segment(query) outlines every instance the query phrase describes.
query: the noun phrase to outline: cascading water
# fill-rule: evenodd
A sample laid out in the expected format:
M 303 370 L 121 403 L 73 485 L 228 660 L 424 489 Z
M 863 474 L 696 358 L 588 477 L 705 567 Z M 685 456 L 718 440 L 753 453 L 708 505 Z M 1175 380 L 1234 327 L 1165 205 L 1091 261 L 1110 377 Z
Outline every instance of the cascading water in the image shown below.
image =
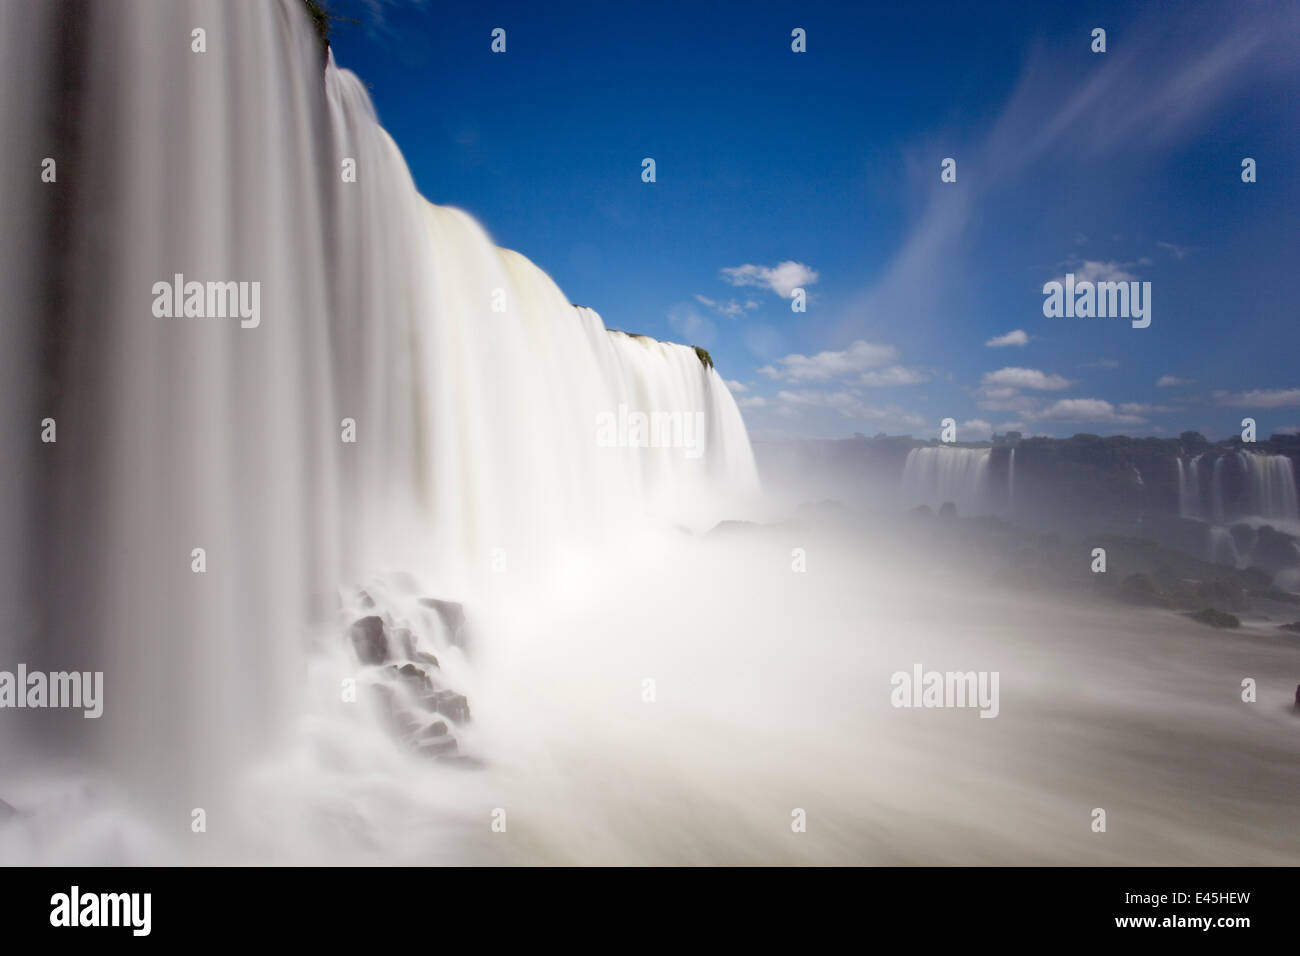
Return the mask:
M 719 504 L 757 491 L 755 464 L 739 410 L 720 377 L 691 348 L 608 332 L 596 312 L 571 305 L 552 281 L 522 255 L 497 248 L 467 214 L 424 202 L 356 77 L 325 61 L 299 1 L 68 3 L 6 3 L 0 50 L 8 77 L 2 122 L 16 148 L 0 157 L 6 200 L 0 286 L 9 307 L 0 340 L 4 395 L 0 432 L 7 454 L 0 578 L 16 630 L 3 657 L 46 669 L 103 670 L 111 699 L 102 720 L 4 721 L 6 754 L 78 754 L 124 781 L 152 780 L 147 795 L 168 808 L 219 805 L 232 770 L 279 742 L 299 707 L 308 635 L 334 640 L 335 589 L 385 567 L 415 570 L 444 596 L 471 597 L 506 559 L 513 576 L 561 573 L 567 548 L 610 541 L 648 514 L 697 528 L 728 516 Z M 224 286 L 261 290 L 255 317 L 211 305 Z M 44 417 L 57 423 L 57 442 L 37 443 Z M 56 160 L 57 181 L 41 182 L 42 157 Z M 207 52 L 191 50 L 191 30 L 206 30 Z M 626 427 L 639 414 L 663 427 Z
M 1212 526 L 1209 530 L 1210 534 L 1209 539 L 1207 559 L 1212 562 L 1226 565 L 1235 566 L 1239 563 L 1239 556 L 1237 547 L 1231 532 L 1228 528 L 1220 526 Z
M 947 502 L 953 502 L 962 513 L 977 512 L 986 509 L 991 448 L 954 448 L 941 446 L 916 448 L 909 451 L 904 463 L 902 482 L 904 495 L 914 504 L 925 504 L 935 509 Z
M 1293 461 L 1282 455 L 1242 454 L 1247 471 L 1251 507 L 1254 514 L 1267 518 L 1274 518 L 1293 521 L 1300 517 L 1300 506 L 1297 501 L 1297 485 Z
M 1199 466 L 1202 456 L 1198 454 L 1185 463 L 1181 456 L 1176 458 L 1178 477 L 1179 513 L 1180 517 L 1197 518 L 1201 513 Z
M 1008 511 L 1014 514 L 1016 503 L 1015 466 L 1016 449 L 1012 447 L 1009 453 L 1008 462 Z
M 1180 458 L 1176 459 L 1178 472 L 1179 515 L 1183 517 L 1208 517 L 1217 523 L 1250 518 L 1296 521 L 1300 515 L 1295 467 L 1291 459 L 1285 455 L 1238 451 L 1229 451 L 1215 456 L 1210 462 L 1210 479 L 1208 505 L 1202 500 L 1201 467 L 1205 454 L 1199 454 L 1186 463 Z

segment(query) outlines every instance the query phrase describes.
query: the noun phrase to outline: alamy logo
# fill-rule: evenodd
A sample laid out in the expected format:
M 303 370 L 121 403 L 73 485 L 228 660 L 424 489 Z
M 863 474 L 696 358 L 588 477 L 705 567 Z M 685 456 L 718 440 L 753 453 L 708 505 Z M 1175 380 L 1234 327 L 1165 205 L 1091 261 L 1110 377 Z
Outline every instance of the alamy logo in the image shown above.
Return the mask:
M 700 458 L 704 453 L 705 412 L 651 412 L 631 411 L 627 405 L 620 403 L 617 413 L 601 412 L 596 415 L 596 440 L 599 448 L 682 448 L 687 458 Z
M 1151 322 L 1151 281 L 1099 281 L 1081 280 L 1076 282 L 1074 273 L 1067 273 L 1064 283 L 1052 280 L 1043 286 L 1044 301 L 1043 315 L 1050 318 L 1067 317 L 1132 318 L 1132 328 L 1147 328 Z
M 20 662 L 16 672 L 0 671 L 0 708 L 59 708 L 82 709 L 84 718 L 90 719 L 99 718 L 103 712 L 103 672 L 29 672 L 24 664 Z
M 891 705 L 896 708 L 979 708 L 981 718 L 995 718 L 1000 711 L 999 696 L 999 672 L 942 672 L 934 671 L 924 672 L 921 664 L 916 663 L 911 673 L 899 670 L 891 676 Z
M 164 281 L 155 282 L 151 288 L 154 299 L 152 310 L 154 316 L 160 318 L 239 318 L 241 327 L 246 329 L 257 328 L 260 324 L 260 281 L 210 281 L 206 283 L 195 281 L 186 282 L 183 274 L 177 273 L 171 283 Z
M 151 929 L 151 893 L 81 893 L 78 886 L 73 885 L 69 893 L 56 893 L 51 898 L 50 925 L 56 927 L 130 927 L 134 936 L 149 936 Z

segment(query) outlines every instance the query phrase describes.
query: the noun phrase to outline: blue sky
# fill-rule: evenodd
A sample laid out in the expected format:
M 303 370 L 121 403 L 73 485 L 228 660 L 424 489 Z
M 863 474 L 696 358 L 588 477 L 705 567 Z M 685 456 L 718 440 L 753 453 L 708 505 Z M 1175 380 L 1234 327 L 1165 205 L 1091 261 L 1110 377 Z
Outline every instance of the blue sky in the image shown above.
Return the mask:
M 1117 433 L 1172 436 L 1187 428 L 1226 438 L 1250 415 L 1262 436 L 1300 426 L 1300 321 L 1296 292 L 1300 182 L 1300 3 L 981 4 L 472 4 L 334 0 L 333 9 L 359 22 L 338 24 L 333 40 L 336 61 L 362 77 L 424 196 L 472 212 L 499 244 L 519 250 L 548 272 L 573 302 L 594 307 L 610 326 L 707 347 L 735 391 L 755 438 L 888 433 L 935 437 L 942 417 L 955 418 L 962 441 L 1013 428 L 1032 434 Z M 1137 330 L 1124 318 L 1044 318 L 1042 286 L 1065 274 L 1151 282 L 1151 326 Z M 807 312 L 792 313 L 787 290 L 796 282 L 808 291 Z M 1257 182 L 1241 182 L 1242 158 L 1257 160 Z M 506 29 L 506 54 L 489 50 L 494 27 Z M 957 160 L 957 182 L 939 181 L 945 157 Z M 657 182 L 641 182 L 642 158 L 655 158 Z M 1094 27 L 1106 29 L 1106 53 L 1091 52 Z M 795 27 L 806 30 L 807 53 L 790 50 Z M 985 344 L 1009 333 L 1024 344 Z

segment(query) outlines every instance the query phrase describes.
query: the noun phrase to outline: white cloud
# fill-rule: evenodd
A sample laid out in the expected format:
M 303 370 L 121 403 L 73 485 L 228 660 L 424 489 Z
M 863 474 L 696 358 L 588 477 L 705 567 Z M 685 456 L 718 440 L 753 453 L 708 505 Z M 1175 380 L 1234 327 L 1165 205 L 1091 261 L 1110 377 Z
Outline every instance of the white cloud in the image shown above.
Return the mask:
M 895 365 L 881 370 L 864 372 L 855 382 L 863 386 L 876 387 L 903 386 L 925 383 L 929 380 L 929 376 L 917 370 Z
M 1173 254 L 1176 259 L 1183 259 L 1188 253 L 1190 248 L 1177 245 L 1173 243 L 1158 240 L 1157 245 L 1162 248 L 1169 250 Z
M 1109 282 L 1132 281 L 1138 277 L 1128 270 L 1134 263 L 1123 264 L 1116 261 L 1088 260 L 1072 260 L 1068 265 L 1070 271 L 1074 274 L 1076 283 L 1083 281 L 1096 282 L 1104 281 Z M 1066 282 L 1063 273 L 1054 280 L 1061 283 Z
M 1024 346 L 1028 344 L 1029 338 L 1026 332 L 1020 329 L 1016 329 L 1003 335 L 994 337 L 985 342 L 986 347 Z
M 1142 403 L 1129 402 L 1120 404 L 1119 409 L 1122 413 L 1136 415 L 1143 415 L 1165 413 L 1176 411 L 1174 407 L 1165 405 Z
M 859 339 L 844 351 L 824 351 L 811 357 L 796 353 L 780 359 L 773 365 L 765 366 L 759 369 L 761 373 L 777 380 L 793 383 L 824 381 L 861 372 L 884 365 L 897 359 L 898 355 L 894 347 L 872 344 Z
M 993 429 L 991 424 L 987 421 L 982 419 L 972 419 L 958 425 L 958 435 L 965 441 L 985 439 L 990 437 Z
M 736 286 L 751 286 L 768 289 L 785 298 L 791 297 L 794 289 L 814 284 L 818 278 L 818 272 L 801 263 L 793 261 L 784 261 L 773 267 L 749 264 L 733 267 L 726 267 L 721 270 L 722 278 Z
M 1033 417 L 1039 419 L 1066 422 L 1123 424 L 1138 424 L 1144 420 L 1139 416 L 1118 412 L 1111 403 L 1104 400 L 1091 398 L 1060 399 Z
M 738 407 L 743 408 L 761 408 L 766 407 L 768 403 L 766 399 L 761 396 L 746 396 L 737 400 Z
M 729 389 L 731 391 L 735 393 L 743 393 L 748 391 L 748 388 L 741 382 L 733 380 L 726 380 L 725 383 Z
M 1020 388 L 1051 391 L 1061 390 L 1070 386 L 1070 381 L 1058 375 L 1045 373 L 1039 370 L 1016 367 L 1008 367 L 986 374 L 983 378 L 983 384 L 987 386 L 1000 386 L 1010 388 Z
M 1156 382 L 1156 387 L 1172 387 L 1193 384 L 1194 380 L 1181 378 L 1171 375 L 1163 375 Z
M 1212 394 L 1216 402 L 1220 406 L 1270 408 L 1300 406 L 1300 387 L 1291 389 L 1273 389 L 1253 390 L 1240 393 L 1232 393 L 1224 391 L 1217 391 Z
M 733 299 L 723 302 L 715 300 L 700 294 L 696 294 L 695 299 L 702 304 L 727 317 L 734 318 L 749 309 L 757 307 L 757 303 L 751 300 L 742 305 Z

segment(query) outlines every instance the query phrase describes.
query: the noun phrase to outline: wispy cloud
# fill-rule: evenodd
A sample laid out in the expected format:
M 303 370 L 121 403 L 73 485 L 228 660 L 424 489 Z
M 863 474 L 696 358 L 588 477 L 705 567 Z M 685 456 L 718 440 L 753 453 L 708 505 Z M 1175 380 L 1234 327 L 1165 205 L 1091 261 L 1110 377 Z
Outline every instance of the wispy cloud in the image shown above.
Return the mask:
M 1195 380 L 1182 378 L 1172 375 L 1163 375 L 1156 381 L 1156 386 L 1161 388 L 1181 386 L 1193 384 Z
M 931 379 L 929 375 L 919 370 L 896 365 L 884 369 L 865 372 L 856 379 L 857 384 L 870 387 L 908 386 L 925 383 Z
M 817 272 L 802 263 L 794 261 L 783 261 L 772 267 L 751 264 L 722 268 L 721 277 L 733 285 L 740 287 L 749 286 L 769 289 L 784 298 L 790 298 L 795 288 L 805 287 L 816 283 L 818 276 Z
M 897 350 L 890 346 L 873 344 L 859 339 L 844 351 L 823 351 L 811 357 L 796 353 L 777 360 L 775 364 L 760 368 L 759 372 L 773 379 L 793 383 L 826 381 L 859 373 L 894 362 L 898 356 Z
M 695 300 L 725 317 L 733 318 L 742 314 L 746 311 L 757 308 L 758 303 L 751 300 L 741 303 L 729 298 L 726 302 L 715 300 L 701 294 L 695 294 Z
M 1121 263 L 1116 261 L 1075 259 L 1067 261 L 1068 271 L 1073 273 L 1077 281 L 1102 282 L 1112 282 L 1131 281 L 1138 278 L 1135 272 L 1130 271 L 1139 263 Z M 1065 277 L 1062 273 L 1053 281 L 1064 282 Z
M 1218 405 L 1232 407 L 1278 408 L 1283 407 L 1300 406 L 1300 387 L 1290 389 L 1259 389 L 1236 393 L 1221 390 L 1213 392 L 1213 398 Z
M 1094 61 L 1085 77 L 1060 65 L 1070 59 L 1061 49 L 1042 44 L 1031 52 L 1010 95 L 985 136 L 978 142 L 937 153 L 925 142 L 908 153 L 922 210 L 884 271 L 846 309 L 839 331 L 846 338 L 866 333 L 882 315 L 907 315 L 938 318 L 944 313 L 946 283 L 960 283 L 962 254 L 956 247 L 971 220 L 1002 188 L 1021 179 L 1027 169 L 1049 162 L 1059 166 L 1095 161 L 1122 149 L 1155 157 L 1191 138 L 1236 95 L 1267 73 L 1293 69 L 1297 24 L 1293 6 L 1283 3 L 1202 8 L 1171 23 L 1161 7 L 1126 29 L 1124 43 Z M 936 156 L 951 155 L 961 147 L 961 189 L 938 183 Z M 1101 275 L 1103 266 L 1112 266 L 1111 276 L 1133 271 L 1098 257 L 1083 266 L 1086 273 Z
M 1138 415 L 1117 410 L 1109 401 L 1093 398 L 1075 398 L 1058 400 L 1033 416 L 1039 420 L 1079 423 L 1130 424 L 1141 424 L 1145 420 Z
M 1025 331 L 1020 329 L 1016 329 L 1003 335 L 993 337 L 984 343 L 986 347 L 993 347 L 1026 346 L 1029 341 L 1029 337 Z
M 1045 373 L 1039 370 L 1015 367 L 1007 367 L 984 375 L 982 383 L 986 386 L 999 386 L 1007 388 L 1056 391 L 1066 389 L 1073 383 L 1059 375 Z

